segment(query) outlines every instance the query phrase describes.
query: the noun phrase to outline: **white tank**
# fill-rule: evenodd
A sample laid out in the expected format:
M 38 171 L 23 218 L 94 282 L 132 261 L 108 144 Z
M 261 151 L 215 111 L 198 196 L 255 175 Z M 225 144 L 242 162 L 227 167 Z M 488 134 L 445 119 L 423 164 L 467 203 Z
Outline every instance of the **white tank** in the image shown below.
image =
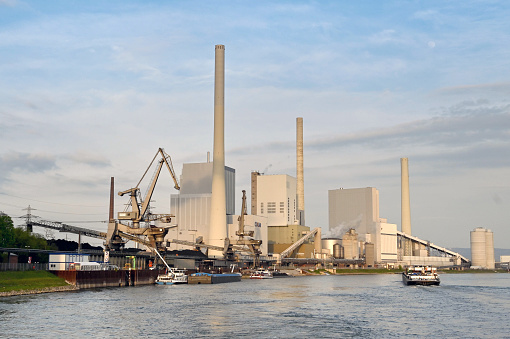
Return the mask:
M 475 230 L 470 232 L 471 244 L 471 256 L 472 260 L 471 266 L 478 266 L 486 268 L 487 267 L 486 244 L 486 230 L 483 228 L 476 228 Z
M 485 247 L 486 263 L 486 267 L 489 269 L 493 269 L 495 268 L 495 264 L 494 247 L 493 232 L 491 230 L 487 230 L 485 234 Z

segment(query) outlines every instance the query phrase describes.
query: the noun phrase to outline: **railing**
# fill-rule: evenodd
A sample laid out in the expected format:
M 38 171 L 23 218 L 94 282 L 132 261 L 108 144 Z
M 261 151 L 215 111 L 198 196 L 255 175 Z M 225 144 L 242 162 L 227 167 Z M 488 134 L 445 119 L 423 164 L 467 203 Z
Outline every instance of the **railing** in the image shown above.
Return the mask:
M 19 271 L 40 270 L 48 270 L 48 263 L 36 263 L 32 264 L 26 263 L 0 263 L 0 271 Z

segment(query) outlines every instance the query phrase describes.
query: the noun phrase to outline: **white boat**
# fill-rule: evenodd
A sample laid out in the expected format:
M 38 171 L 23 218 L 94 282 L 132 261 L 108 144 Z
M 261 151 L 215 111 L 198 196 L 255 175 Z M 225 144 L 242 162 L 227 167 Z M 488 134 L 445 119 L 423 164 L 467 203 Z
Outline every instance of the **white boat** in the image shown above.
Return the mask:
M 173 280 L 173 274 L 169 273 L 162 275 L 158 275 L 157 279 L 156 279 L 155 283 L 159 285 L 172 285 L 174 284 L 172 280 Z
M 257 270 L 250 275 L 250 279 L 272 279 L 273 277 L 273 273 L 267 270 Z
M 402 274 L 402 278 L 403 282 L 407 285 L 439 285 L 440 283 L 439 275 L 437 273 L 437 269 L 430 266 L 409 266 Z
M 172 280 L 174 284 L 187 284 L 188 277 L 186 274 L 185 270 L 175 269 L 173 269 L 173 278 Z
M 174 269 L 170 269 L 167 273 L 163 275 L 159 275 L 156 280 L 156 284 L 163 285 L 183 284 L 187 284 L 188 283 L 187 278 L 188 280 L 188 276 L 185 274 L 185 270 Z

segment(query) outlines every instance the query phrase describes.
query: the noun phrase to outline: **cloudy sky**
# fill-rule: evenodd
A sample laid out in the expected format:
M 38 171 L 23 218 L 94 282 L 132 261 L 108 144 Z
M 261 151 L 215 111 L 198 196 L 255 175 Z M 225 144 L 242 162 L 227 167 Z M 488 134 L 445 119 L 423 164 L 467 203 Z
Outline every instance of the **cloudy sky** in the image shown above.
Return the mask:
M 380 193 L 380 216 L 400 226 L 400 157 L 409 157 L 412 234 L 444 247 L 469 247 L 469 232 L 479 226 L 493 229 L 496 247 L 508 248 L 510 235 L 510 6 L 507 1 L 270 1 L 40 1 L 0 0 L 0 209 L 12 216 L 22 216 L 29 203 L 40 217 L 105 231 L 108 211 L 110 177 L 116 177 L 116 192 L 135 186 L 160 146 L 172 156 L 176 172 L 180 175 L 183 163 L 205 161 L 207 152 L 212 150 L 214 44 L 226 45 L 226 164 L 236 169 L 238 211 L 242 189 L 249 190 L 250 171 L 257 170 L 270 174 L 295 174 L 295 118 L 304 118 L 306 215 L 308 226 L 328 228 L 328 190 L 339 188 L 376 187 Z M 162 172 L 154 198 L 157 213 L 167 212 L 173 185 L 169 173 Z M 116 197 L 116 211 L 123 210 L 126 199 Z

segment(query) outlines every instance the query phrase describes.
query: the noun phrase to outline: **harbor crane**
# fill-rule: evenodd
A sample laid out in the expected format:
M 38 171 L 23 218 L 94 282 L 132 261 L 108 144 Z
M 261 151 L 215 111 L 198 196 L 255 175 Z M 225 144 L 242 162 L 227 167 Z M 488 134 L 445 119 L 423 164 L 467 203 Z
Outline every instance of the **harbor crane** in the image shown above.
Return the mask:
M 147 238 L 151 246 L 161 251 L 165 251 L 164 238 L 172 226 L 157 226 L 151 225 L 151 222 L 158 221 L 165 223 L 170 223 L 172 215 L 168 214 L 153 214 L 150 210 L 150 201 L 162 168 L 164 164 L 169 171 L 173 180 L 175 190 L 181 190 L 175 174 L 170 156 L 160 147 L 144 174 L 136 186 L 118 193 L 119 197 L 129 194 L 131 211 L 118 212 L 118 220 L 110 220 L 105 244 L 107 248 L 112 250 L 119 249 L 124 246 L 128 235 L 136 238 L 143 236 Z M 161 156 L 144 198 L 142 199 L 139 186 L 159 154 Z
M 231 241 L 227 238 L 225 240 L 225 245 L 223 253 L 226 259 L 232 259 L 234 256 L 234 249 L 240 247 L 244 249 L 244 252 L 248 252 L 253 258 L 253 263 L 255 268 L 259 265 L 260 257 L 261 252 L 260 247 L 262 243 L 262 240 L 257 240 L 253 238 L 254 234 L 254 231 L 249 231 L 245 230 L 245 215 L 247 215 L 246 195 L 246 191 L 244 189 L 242 192 L 242 204 L 241 213 L 238 219 L 238 231 L 236 231 L 236 235 L 237 235 L 239 239 Z

